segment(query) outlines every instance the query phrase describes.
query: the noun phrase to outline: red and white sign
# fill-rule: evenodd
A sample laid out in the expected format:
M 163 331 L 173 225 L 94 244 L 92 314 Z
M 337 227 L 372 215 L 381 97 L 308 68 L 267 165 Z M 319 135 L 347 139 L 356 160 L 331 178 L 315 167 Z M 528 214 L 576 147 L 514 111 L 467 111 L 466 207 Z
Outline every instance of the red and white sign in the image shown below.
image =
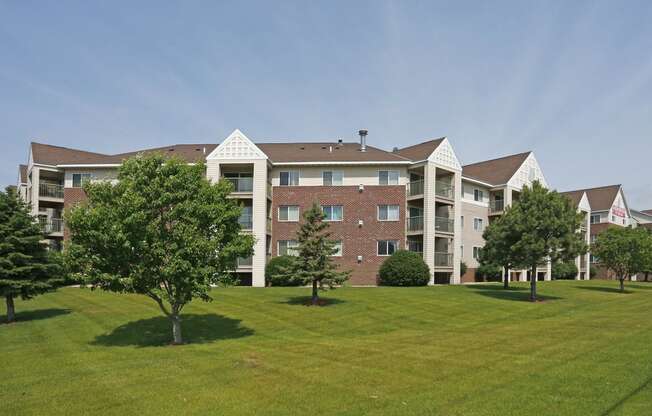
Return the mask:
M 620 217 L 625 218 L 626 216 L 625 210 L 622 208 L 616 207 L 612 207 L 612 211 L 613 215 Z

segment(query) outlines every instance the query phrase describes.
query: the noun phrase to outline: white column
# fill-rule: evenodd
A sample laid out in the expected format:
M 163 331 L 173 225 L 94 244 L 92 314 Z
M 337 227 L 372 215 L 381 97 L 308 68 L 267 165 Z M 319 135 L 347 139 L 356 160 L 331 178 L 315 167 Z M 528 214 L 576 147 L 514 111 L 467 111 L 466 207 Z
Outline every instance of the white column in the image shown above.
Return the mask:
M 547 262 L 546 273 L 544 277 L 544 281 L 550 281 L 552 280 L 551 275 L 551 262 L 549 259 Z
M 435 258 L 435 194 L 436 168 L 433 163 L 427 162 L 424 168 L 424 209 L 423 214 L 424 218 L 423 251 L 424 260 L 430 270 L 430 285 L 434 284 Z
M 265 287 L 265 277 L 264 277 L 266 262 L 266 237 L 267 215 L 267 177 L 268 173 L 266 160 L 255 160 L 254 163 L 253 183 L 253 205 L 252 210 L 253 234 L 256 240 L 254 246 L 254 254 L 252 260 L 252 286 L 261 287 Z
M 39 197 L 40 169 L 34 165 L 32 168 L 32 174 L 31 179 L 32 177 L 31 202 L 31 211 L 33 216 L 38 216 L 39 210 Z
M 454 221 L 453 254 L 453 273 L 450 284 L 458 284 L 461 282 L 460 265 L 462 259 L 461 250 L 462 241 L 461 214 L 462 209 L 461 205 L 462 185 L 461 172 L 456 172 L 453 177 L 454 193 Z

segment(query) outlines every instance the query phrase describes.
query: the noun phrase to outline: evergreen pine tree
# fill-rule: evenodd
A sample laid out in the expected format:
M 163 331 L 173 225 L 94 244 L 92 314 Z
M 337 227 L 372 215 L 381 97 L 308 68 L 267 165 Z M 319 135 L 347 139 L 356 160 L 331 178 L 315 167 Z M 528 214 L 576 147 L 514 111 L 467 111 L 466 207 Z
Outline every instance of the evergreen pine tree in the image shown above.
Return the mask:
M 7 321 L 12 323 L 15 319 L 15 310 L 14 299 L 20 297 L 25 300 L 54 289 L 56 285 L 62 282 L 60 278 L 60 268 L 56 262 L 51 261 L 48 251 L 43 241 L 43 234 L 41 228 L 30 213 L 28 206 L 18 197 L 15 190 L 11 188 L 7 188 L 6 192 L 0 192 L 0 296 L 5 297 L 7 309 Z

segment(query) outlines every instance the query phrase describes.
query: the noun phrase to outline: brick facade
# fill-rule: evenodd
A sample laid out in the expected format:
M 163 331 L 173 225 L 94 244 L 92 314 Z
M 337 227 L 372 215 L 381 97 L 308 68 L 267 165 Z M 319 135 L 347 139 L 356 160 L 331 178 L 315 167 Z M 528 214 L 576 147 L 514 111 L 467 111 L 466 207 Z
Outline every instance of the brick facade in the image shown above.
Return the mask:
M 64 212 L 65 212 L 76 204 L 82 201 L 86 200 L 86 195 L 82 188 L 64 188 Z M 64 227 L 64 241 L 67 241 L 69 238 L 69 231 L 67 227 Z
M 342 256 L 334 258 L 341 268 L 352 271 L 350 283 L 356 285 L 377 285 L 379 267 L 387 257 L 377 255 L 377 240 L 398 240 L 401 249 L 405 248 L 405 186 L 365 186 L 362 192 L 355 186 L 293 186 L 291 187 L 274 187 L 273 191 L 272 214 L 273 221 L 272 232 L 272 255 L 277 256 L 278 240 L 294 240 L 300 222 L 278 222 L 278 207 L 282 205 L 299 205 L 300 216 L 315 202 L 321 205 L 343 205 L 343 221 L 329 222 L 333 240 L 342 240 Z M 377 221 L 377 206 L 382 204 L 399 205 L 400 212 L 398 221 Z M 363 256 L 362 261 L 358 263 L 357 256 Z M 363 220 L 363 226 L 358 225 L 359 220 Z

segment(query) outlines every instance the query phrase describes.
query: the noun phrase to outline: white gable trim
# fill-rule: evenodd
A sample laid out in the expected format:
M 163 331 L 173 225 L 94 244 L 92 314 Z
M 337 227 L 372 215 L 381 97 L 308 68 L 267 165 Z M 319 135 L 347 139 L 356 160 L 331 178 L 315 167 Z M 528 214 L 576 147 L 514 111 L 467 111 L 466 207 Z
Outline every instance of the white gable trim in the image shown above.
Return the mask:
M 428 158 L 427 161 L 433 162 L 442 166 L 450 168 L 456 170 L 461 171 L 462 169 L 460 162 L 455 153 L 453 148 L 447 138 L 444 138 L 442 142 L 439 145 Z
M 586 192 L 583 192 L 582 196 L 578 204 L 578 209 L 589 212 L 591 212 L 591 209 L 587 194 Z
M 545 188 L 549 188 L 540 166 L 535 157 L 532 151 L 510 179 L 507 184 L 508 185 L 521 190 L 525 186 L 529 186 L 534 180 L 538 180 Z
M 207 156 L 207 160 L 215 159 L 226 160 L 230 159 L 263 160 L 267 160 L 268 158 L 260 148 L 259 148 L 238 129 L 235 129 L 228 137 Z

